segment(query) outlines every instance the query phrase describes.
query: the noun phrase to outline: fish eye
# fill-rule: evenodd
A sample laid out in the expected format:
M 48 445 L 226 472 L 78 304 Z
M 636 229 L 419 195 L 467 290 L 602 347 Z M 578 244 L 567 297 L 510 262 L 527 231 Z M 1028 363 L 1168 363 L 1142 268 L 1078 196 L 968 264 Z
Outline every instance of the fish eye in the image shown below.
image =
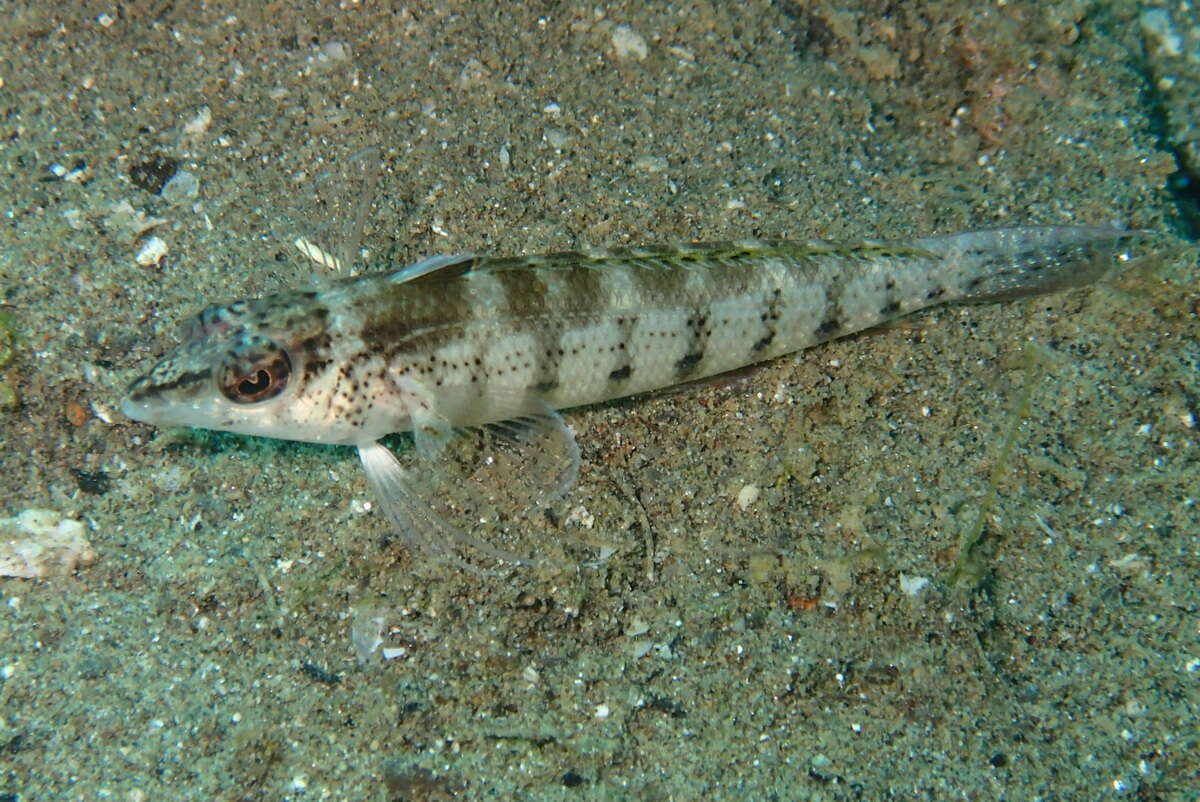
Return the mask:
M 291 364 L 286 354 L 281 350 L 265 355 L 262 359 L 248 365 L 241 364 L 227 365 L 223 371 L 219 381 L 219 389 L 225 397 L 236 403 L 246 404 L 270 399 L 280 394 L 287 386 L 291 371 Z

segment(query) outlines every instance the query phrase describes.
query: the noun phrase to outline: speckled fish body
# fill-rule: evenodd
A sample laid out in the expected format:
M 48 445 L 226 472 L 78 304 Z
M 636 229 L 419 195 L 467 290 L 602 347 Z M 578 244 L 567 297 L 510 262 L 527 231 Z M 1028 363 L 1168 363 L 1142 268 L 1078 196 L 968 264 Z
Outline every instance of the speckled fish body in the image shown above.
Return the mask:
M 525 258 L 443 257 L 398 272 L 357 275 L 318 292 L 289 292 L 207 309 L 195 319 L 187 342 L 131 386 L 123 409 L 133 417 L 155 423 L 196 426 L 316 442 L 354 444 L 413 427 L 413 415 L 433 414 L 456 426 L 514 418 L 542 407 L 563 408 L 635 394 L 728 371 L 867 328 L 935 304 L 1031 294 L 1089 282 L 1110 263 L 1113 250 L 1129 233 L 1107 228 L 1047 227 L 988 231 L 898 243 L 853 243 L 748 241 L 675 247 L 584 251 Z
M 453 429 L 501 421 L 538 419 L 540 428 L 558 429 L 563 440 L 574 441 L 553 410 L 654 390 L 761 362 L 941 303 L 996 300 L 1088 284 L 1108 270 L 1130 232 L 1098 227 L 1032 227 L 986 231 L 897 242 L 752 241 L 614 250 L 592 250 L 523 258 L 435 257 L 398 271 L 349 277 L 321 291 L 284 293 L 207 309 L 194 320 L 187 341 L 131 385 L 122 409 L 133 418 L 157 424 L 187 425 L 288 439 L 356 445 L 377 493 L 404 493 L 404 477 L 377 440 L 392 432 L 413 431 L 420 451 L 434 455 Z M 406 514 L 391 512 L 398 526 L 413 524 L 412 504 Z

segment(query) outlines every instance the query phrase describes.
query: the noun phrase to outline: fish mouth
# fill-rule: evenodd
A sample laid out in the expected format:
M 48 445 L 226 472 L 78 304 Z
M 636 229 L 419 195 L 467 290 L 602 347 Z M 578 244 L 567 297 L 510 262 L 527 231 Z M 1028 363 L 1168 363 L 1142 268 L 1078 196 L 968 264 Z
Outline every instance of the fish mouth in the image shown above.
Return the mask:
M 151 410 L 153 406 L 149 391 L 152 387 L 149 375 L 142 375 L 129 383 L 126 388 L 120 404 L 121 413 L 134 420 L 145 423 L 153 423 Z
M 170 404 L 164 404 L 161 400 L 152 398 L 139 399 L 137 395 L 131 393 L 121 400 L 120 409 L 123 414 L 134 421 L 156 426 L 183 426 L 192 425 L 181 412 L 182 410 Z
M 126 416 L 135 421 L 161 428 L 178 427 L 194 427 L 218 430 L 232 430 L 234 421 L 221 416 L 211 409 L 206 409 L 194 404 L 180 404 L 166 403 L 159 399 L 138 400 L 134 397 L 126 397 L 121 401 L 120 410 Z
M 127 395 L 120 403 L 121 412 L 127 417 L 133 420 L 144 423 L 153 423 L 150 412 L 146 404 L 135 401 L 131 395 Z M 136 384 L 130 387 L 131 392 Z

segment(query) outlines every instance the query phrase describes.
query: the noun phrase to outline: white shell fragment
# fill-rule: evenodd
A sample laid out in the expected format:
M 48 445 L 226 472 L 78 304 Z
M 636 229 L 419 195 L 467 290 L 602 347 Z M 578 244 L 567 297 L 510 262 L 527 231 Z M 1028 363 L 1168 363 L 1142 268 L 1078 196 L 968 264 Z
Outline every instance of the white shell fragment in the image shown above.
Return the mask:
M 212 120 L 212 116 L 211 109 L 207 106 L 203 106 L 198 111 L 196 115 L 184 125 L 183 130 L 186 135 L 191 136 L 197 136 L 204 133 L 210 127 Z
M 323 249 L 315 243 L 300 236 L 293 243 L 294 247 L 305 257 L 311 261 L 328 269 L 339 271 L 343 269 L 341 260 Z
M 146 267 L 158 265 L 168 252 L 168 246 L 162 238 L 155 236 L 148 238 L 138 252 L 135 257 L 137 264 L 141 266 Z
M 903 573 L 899 575 L 899 583 L 901 591 L 909 596 L 917 596 L 928 586 L 931 580 L 927 577 L 917 576 L 910 576 Z
M 111 232 L 133 238 L 139 237 L 152 228 L 166 224 L 167 220 L 163 218 L 149 217 L 141 210 L 136 210 L 128 200 L 123 200 L 111 207 L 110 214 L 106 216 L 103 222 L 105 227 Z
M 77 568 L 95 563 L 97 554 L 85 538 L 83 524 L 51 510 L 29 509 L 12 518 L 0 519 L 0 576 L 31 579 L 42 579 L 70 574 Z
M 382 610 L 373 606 L 368 605 L 352 608 L 351 641 L 359 661 L 366 662 L 371 659 L 374 654 L 383 642 L 383 633 L 387 622 L 386 613 Z

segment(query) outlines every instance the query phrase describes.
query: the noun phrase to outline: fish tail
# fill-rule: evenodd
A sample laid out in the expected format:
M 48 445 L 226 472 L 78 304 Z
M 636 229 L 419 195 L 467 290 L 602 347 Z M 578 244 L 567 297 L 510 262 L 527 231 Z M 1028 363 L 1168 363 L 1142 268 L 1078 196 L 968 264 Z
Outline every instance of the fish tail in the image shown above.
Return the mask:
M 1119 265 L 1130 260 L 1128 249 L 1133 240 L 1152 236 L 1154 232 L 1098 226 L 1039 226 L 985 230 L 918 240 L 914 246 L 937 255 L 951 264 L 956 277 L 957 301 L 969 303 L 991 302 L 1043 294 L 1092 284 L 1119 270 Z

